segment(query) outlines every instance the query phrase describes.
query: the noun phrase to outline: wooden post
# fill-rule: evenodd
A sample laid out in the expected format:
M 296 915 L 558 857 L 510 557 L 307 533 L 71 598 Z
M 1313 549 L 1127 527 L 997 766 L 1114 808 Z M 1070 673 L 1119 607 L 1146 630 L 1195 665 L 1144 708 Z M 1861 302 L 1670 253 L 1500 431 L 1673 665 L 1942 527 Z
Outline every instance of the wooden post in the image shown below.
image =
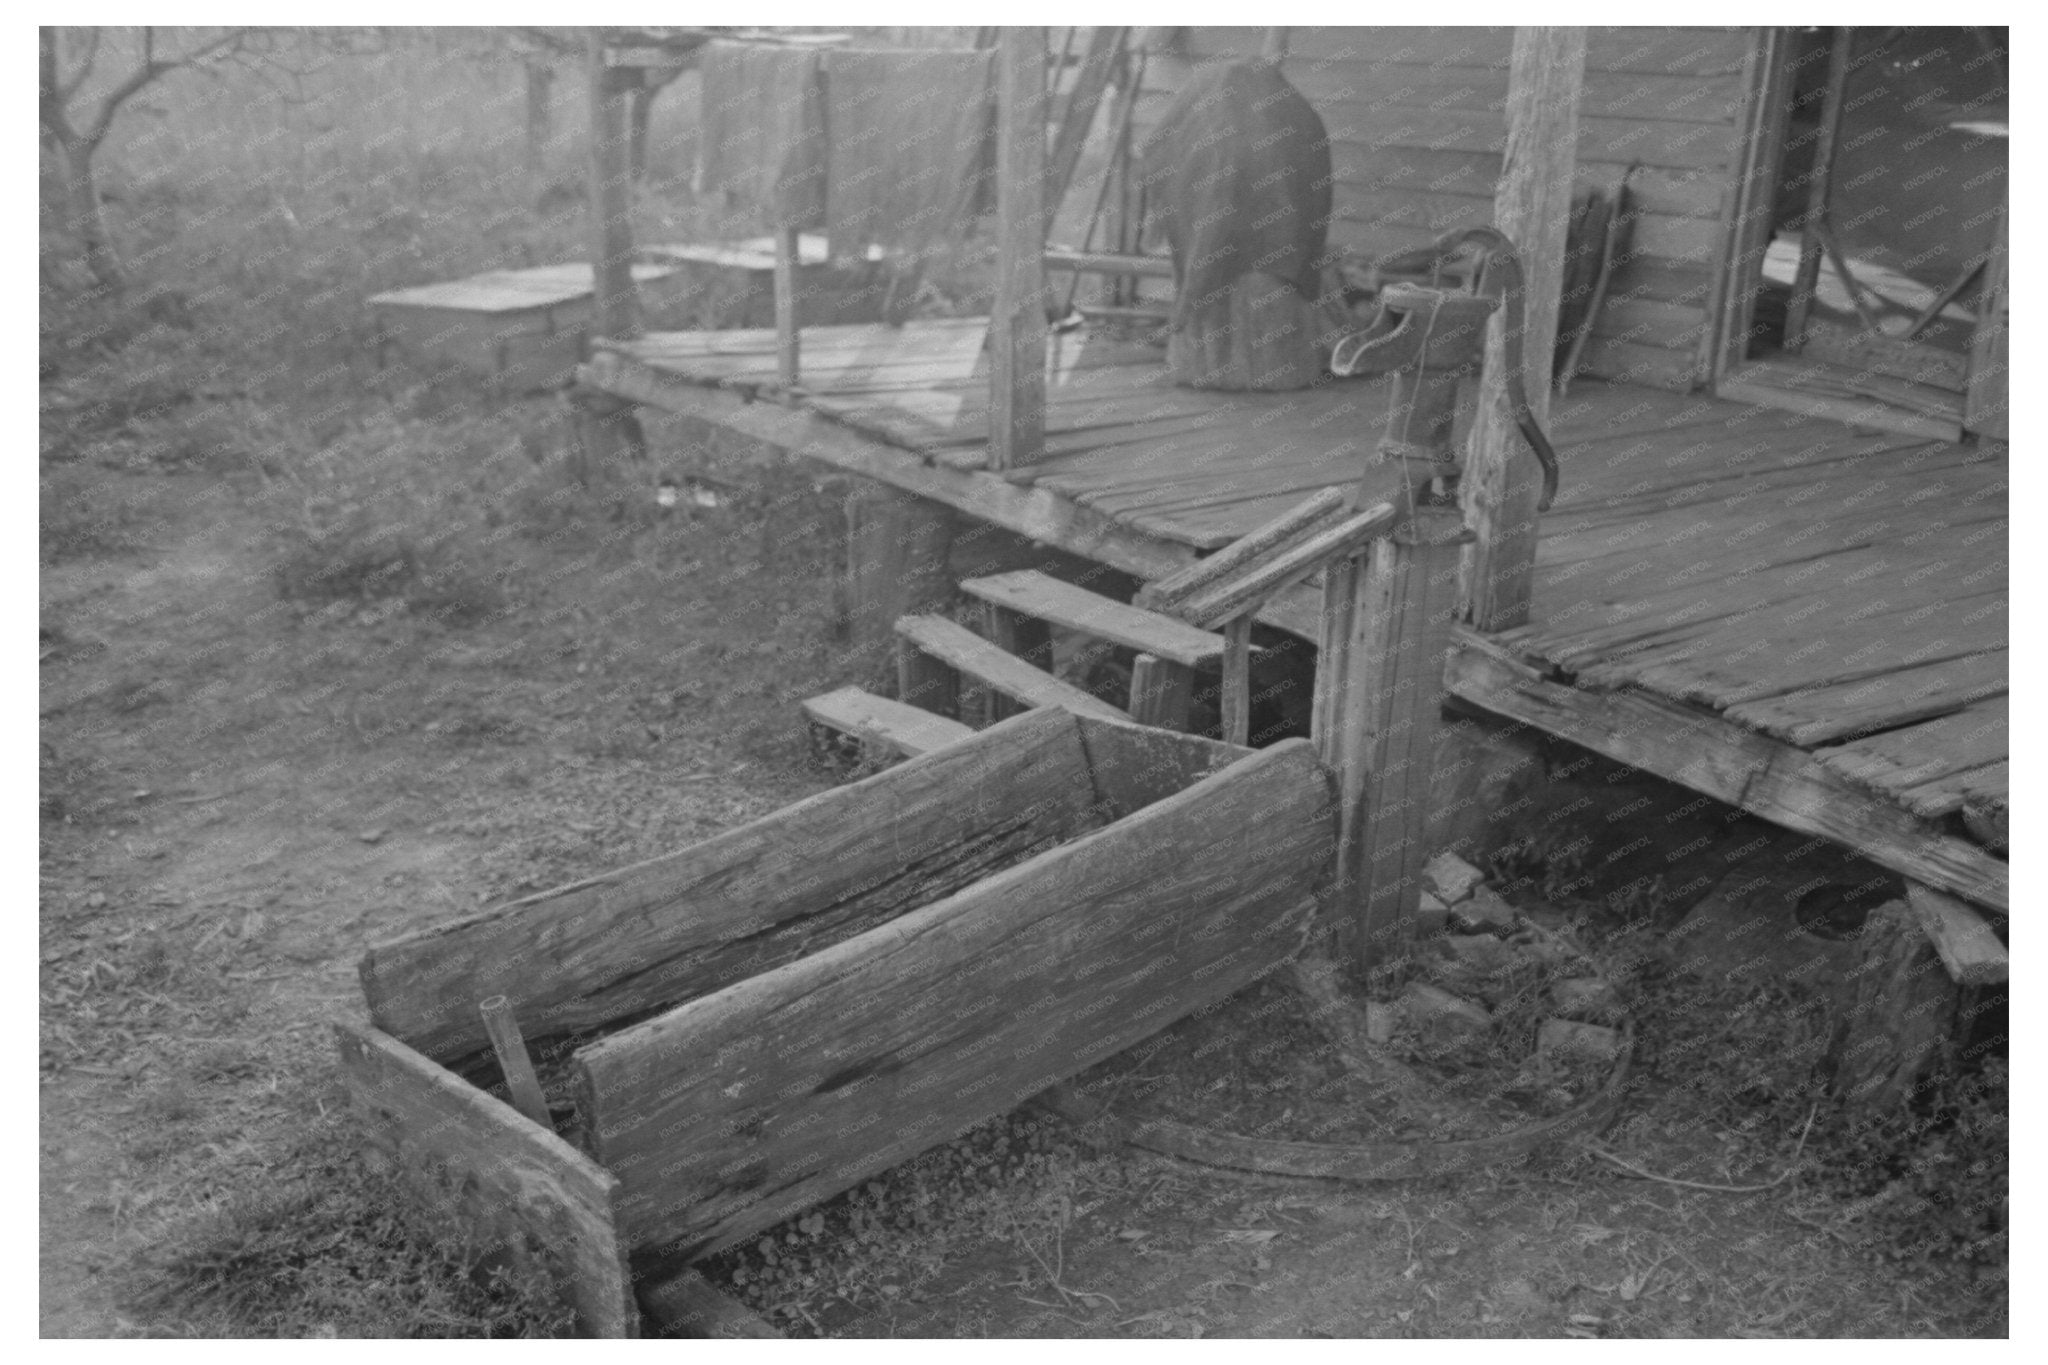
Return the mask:
M 1134 658 L 1129 709 L 1134 719 L 1144 724 L 1184 732 L 1188 729 L 1194 682 L 1194 671 L 1185 665 L 1141 652 Z
M 1007 652 L 1051 674 L 1054 668 L 1052 631 L 1045 622 L 990 602 L 980 604 L 985 637 Z M 992 724 L 1026 709 L 1014 700 L 987 688 L 987 723 Z
M 785 404 L 794 402 L 793 392 L 799 380 L 799 340 L 796 314 L 799 242 L 799 230 L 792 226 L 777 227 L 774 235 L 773 286 L 778 382 Z
M 1044 27 L 1008 27 L 1001 30 L 997 52 L 998 137 L 997 154 L 997 288 L 991 327 L 990 468 L 998 472 L 1023 468 L 1042 459 L 1044 447 L 1046 321 L 1044 303 L 1043 250 L 1044 245 L 1047 107 Z
M 1397 970 L 1412 946 L 1427 847 L 1431 756 L 1444 695 L 1443 668 L 1455 617 L 1460 551 L 1470 538 L 1455 508 L 1423 507 L 1389 537 L 1374 542 L 1369 553 L 1327 569 L 1311 732 L 1322 763 L 1337 774 L 1339 802 L 1337 949 L 1377 979 Z
M 1801 220 L 1800 256 L 1787 308 L 1783 349 L 1799 351 L 1817 287 L 1824 246 L 1821 228 L 1826 216 L 1833 161 L 1838 144 L 1853 37 L 1850 28 L 1837 27 L 1832 32 L 1829 71 L 1813 160 L 1809 175 L 1807 208 Z M 1854 288 L 1844 279 L 1845 291 Z
M 911 640 L 896 637 L 897 700 L 950 719 L 960 719 L 963 681 L 959 672 L 948 664 L 926 653 Z
M 1937 953 L 1906 904 L 1894 901 L 1872 910 L 1859 937 L 1859 965 L 1852 971 L 1853 999 L 1835 1065 L 1834 1088 L 1850 1106 L 1878 1112 L 1895 1110 L 1911 1100 L 1920 1083 L 1946 1061 L 1953 1045 L 1960 994 Z
M 1321 765 L 1336 776 L 1339 818 L 1335 872 L 1327 893 L 1332 898 L 1318 928 L 1319 934 L 1333 934 L 1337 942 L 1324 950 L 1356 957 L 1361 917 L 1350 910 L 1365 903 L 1366 797 L 1370 732 L 1367 657 L 1369 621 L 1364 602 L 1367 556 L 1359 553 L 1325 569 L 1310 734 Z
M 848 577 L 847 612 L 853 642 L 870 657 L 869 677 L 876 682 L 893 671 L 889 650 L 897 617 L 926 610 L 941 610 L 954 590 L 947 559 L 960 519 L 950 508 L 877 483 L 867 483 L 848 499 Z
M 1250 683 L 1249 678 L 1250 641 L 1253 612 L 1247 611 L 1224 625 L 1225 649 L 1222 662 L 1221 716 L 1222 740 L 1243 746 L 1249 742 Z
M 1422 870 L 1432 851 L 1427 844 L 1432 753 L 1445 695 L 1444 668 L 1457 611 L 1458 580 L 1463 548 L 1472 538 L 1456 508 L 1423 508 L 1391 535 L 1374 543 L 1363 592 L 1365 697 L 1369 707 L 1363 755 L 1366 772 L 1361 799 L 1366 824 L 1365 849 L 1359 866 L 1366 883 L 1358 908 L 1353 952 L 1360 968 L 1382 976 L 1399 968 L 1412 946 L 1420 903 Z
M 544 160 L 546 146 L 552 133 L 552 88 L 555 71 L 545 52 L 530 52 L 524 57 L 526 126 L 526 160 L 528 171 L 538 171 Z
M 479 1003 L 479 1013 L 506 1082 L 513 1106 L 526 1117 L 552 1131 L 552 1119 L 514 1012 L 507 996 L 500 994 Z
M 1495 225 L 1515 243 L 1525 278 L 1521 313 L 1525 388 L 1538 423 L 1547 421 L 1552 363 L 1576 157 L 1578 109 L 1586 52 L 1586 30 L 1578 27 L 1520 27 L 1515 30 L 1509 81 L 1506 153 L 1495 205 Z M 1485 362 L 1462 481 L 1468 523 L 1478 535 L 1466 561 L 1466 598 L 1470 620 L 1482 631 L 1504 630 L 1527 622 L 1531 594 L 1540 484 L 1505 402 L 1505 328 L 1516 323 L 1514 300 L 1508 300 L 1488 325 Z
M 588 184 L 592 222 L 592 254 L 596 334 L 610 338 L 630 337 L 638 334 L 639 324 L 631 268 L 634 251 L 630 220 L 626 90 L 638 73 L 607 66 L 602 31 L 593 27 L 586 32 L 586 65 L 590 95 Z
M 1983 436 L 2005 440 L 2009 430 L 2007 414 L 2009 402 L 2008 365 L 2008 308 L 2009 202 L 2001 211 L 1999 229 L 1980 291 L 1976 322 L 1970 348 L 1963 424 L 1966 429 Z
M 1717 257 L 1713 325 L 1703 337 L 1704 371 L 1711 392 L 1747 359 L 1757 297 L 1761 289 L 1763 260 L 1773 234 L 1775 195 L 1785 149 L 1789 97 L 1793 83 L 1787 54 L 1791 29 L 1767 26 L 1757 30 L 1748 55 L 1744 79 L 1745 97 L 1739 127 L 1741 137 L 1737 192 L 1722 248 Z

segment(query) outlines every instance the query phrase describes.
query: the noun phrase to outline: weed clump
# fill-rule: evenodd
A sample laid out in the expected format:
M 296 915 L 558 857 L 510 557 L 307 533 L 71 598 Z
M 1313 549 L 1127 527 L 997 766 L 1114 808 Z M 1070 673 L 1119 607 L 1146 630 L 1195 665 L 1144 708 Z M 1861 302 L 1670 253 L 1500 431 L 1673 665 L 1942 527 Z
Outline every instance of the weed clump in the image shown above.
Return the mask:
M 477 1270 L 473 1254 L 422 1219 L 411 1196 L 392 1178 L 364 1173 L 349 1155 L 338 1132 L 326 1133 L 300 1152 L 298 1179 L 279 1188 L 273 1183 L 232 1196 L 219 1210 L 172 1234 L 136 1307 L 193 1335 L 446 1338 L 553 1337 L 567 1334 L 572 1316 L 546 1286 L 526 1282 L 512 1269 Z

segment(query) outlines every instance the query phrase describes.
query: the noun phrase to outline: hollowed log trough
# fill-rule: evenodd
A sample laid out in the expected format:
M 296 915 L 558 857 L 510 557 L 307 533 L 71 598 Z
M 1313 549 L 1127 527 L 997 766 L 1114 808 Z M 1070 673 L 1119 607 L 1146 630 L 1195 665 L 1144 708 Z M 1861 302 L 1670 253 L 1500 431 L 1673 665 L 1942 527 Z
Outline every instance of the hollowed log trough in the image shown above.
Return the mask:
M 373 1028 L 338 1025 L 344 1074 L 373 1146 L 484 1255 L 517 1261 L 552 1282 L 587 1335 L 635 1335 L 634 1268 L 683 1266 L 750 1236 L 998 1113 L 1239 989 L 1300 949 L 1333 860 L 1337 826 L 1331 784 L 1304 740 L 1257 751 L 1047 707 L 673 854 L 492 909 L 370 950 L 360 968 Z M 537 1054 L 558 1059 L 554 1133 L 506 1104 L 477 1004 L 503 993 Z

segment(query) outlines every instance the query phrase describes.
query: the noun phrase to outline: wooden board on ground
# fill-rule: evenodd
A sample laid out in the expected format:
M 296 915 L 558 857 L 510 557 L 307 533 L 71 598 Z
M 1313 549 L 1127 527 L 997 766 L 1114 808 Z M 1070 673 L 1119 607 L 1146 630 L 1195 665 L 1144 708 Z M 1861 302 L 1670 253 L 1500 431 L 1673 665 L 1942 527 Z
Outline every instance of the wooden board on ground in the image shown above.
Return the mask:
M 335 1025 L 343 1078 L 369 1144 L 411 1194 L 415 1206 L 463 1241 L 479 1265 L 504 1264 L 555 1286 L 582 1336 L 637 1337 L 639 1316 L 614 1214 L 618 1179 L 561 1138 L 377 1029 Z
M 2009 978 L 2008 951 L 1978 913 L 1963 902 L 1920 885 L 1908 883 L 1907 905 L 1935 948 L 1952 979 L 1964 986 L 1978 986 L 2003 982 Z
M 1061 712 L 1032 713 L 863 781 L 826 792 L 682 851 L 493 909 L 369 950 L 359 968 L 374 1022 L 432 1058 L 452 1065 L 488 1045 L 475 1005 L 492 995 L 507 994 L 530 1041 L 588 1030 L 656 1010 L 799 958 L 1095 826 L 1086 761 L 1071 719 Z
M 943 1140 L 1232 992 L 1291 956 L 1302 944 L 1334 838 L 1328 782 L 1304 740 L 1271 747 L 1106 828 L 868 933 L 602 1040 L 577 1054 L 578 1092 L 598 1158 L 623 1181 L 621 1205 L 630 1245 L 672 1244 L 682 1256 L 707 1255 Z

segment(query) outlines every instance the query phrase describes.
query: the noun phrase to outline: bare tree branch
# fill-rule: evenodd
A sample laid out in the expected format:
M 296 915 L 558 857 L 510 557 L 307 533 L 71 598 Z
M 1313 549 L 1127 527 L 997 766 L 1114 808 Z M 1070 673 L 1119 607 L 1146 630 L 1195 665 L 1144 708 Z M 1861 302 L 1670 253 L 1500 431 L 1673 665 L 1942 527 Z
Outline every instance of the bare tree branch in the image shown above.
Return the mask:
M 95 63 L 101 39 L 101 29 L 96 26 L 88 29 L 88 46 L 76 70 L 70 80 L 59 85 L 61 97 L 67 103 L 91 73 Z
M 155 56 L 153 28 L 144 27 L 144 61 L 105 96 L 81 140 L 96 147 L 104 138 L 121 106 L 153 81 L 167 72 L 184 67 L 195 67 L 239 51 L 254 30 L 246 28 L 233 29 L 181 56 L 159 61 Z

